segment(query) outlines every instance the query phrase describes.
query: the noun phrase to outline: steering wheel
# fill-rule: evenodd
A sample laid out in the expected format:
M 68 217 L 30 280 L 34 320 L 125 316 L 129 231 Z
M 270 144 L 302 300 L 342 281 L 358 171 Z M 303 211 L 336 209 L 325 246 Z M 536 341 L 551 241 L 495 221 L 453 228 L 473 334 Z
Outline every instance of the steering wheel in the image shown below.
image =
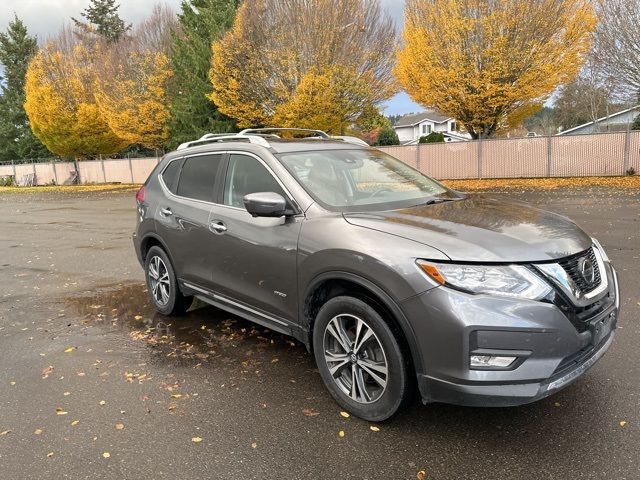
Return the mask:
M 386 192 L 393 192 L 393 190 L 387 187 L 383 187 L 376 190 L 371 194 L 370 194 L 368 198 L 372 198 L 376 196 L 381 193 Z

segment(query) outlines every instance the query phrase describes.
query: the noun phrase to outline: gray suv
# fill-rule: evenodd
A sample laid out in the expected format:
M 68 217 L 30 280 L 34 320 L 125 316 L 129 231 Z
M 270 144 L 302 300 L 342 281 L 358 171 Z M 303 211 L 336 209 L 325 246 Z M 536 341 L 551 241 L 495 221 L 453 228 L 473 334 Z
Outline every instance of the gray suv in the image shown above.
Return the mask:
M 309 138 L 282 139 L 271 130 L 249 130 L 237 135 L 206 136 L 166 155 L 137 194 L 137 229 L 133 237 L 136 253 L 146 272 L 148 291 L 158 311 L 166 315 L 184 314 L 195 298 L 297 339 L 313 353 L 325 386 L 342 408 L 372 422 L 387 419 L 413 398 L 416 386 L 424 403 L 437 402 L 476 406 L 511 406 L 529 403 L 552 394 L 576 380 L 606 352 L 613 340 L 619 309 L 617 274 L 600 244 L 565 217 L 518 203 L 455 192 L 386 154 L 347 137 L 335 138 L 314 130 Z

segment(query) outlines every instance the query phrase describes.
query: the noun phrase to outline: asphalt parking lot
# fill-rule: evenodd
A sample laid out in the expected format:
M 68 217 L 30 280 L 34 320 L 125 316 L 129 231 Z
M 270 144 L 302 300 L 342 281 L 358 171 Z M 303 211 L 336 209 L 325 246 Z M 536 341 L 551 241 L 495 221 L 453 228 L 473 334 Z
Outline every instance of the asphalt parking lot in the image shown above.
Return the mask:
M 142 275 L 129 238 L 135 222 L 134 192 L 0 194 L 0 479 L 92 478 L 339 479 L 414 479 L 422 469 L 427 479 L 639 479 L 640 471 L 640 191 L 599 188 L 580 188 L 491 194 L 517 198 L 567 215 L 600 240 L 617 267 L 621 283 L 622 311 L 616 340 L 610 351 L 586 376 L 556 395 L 529 406 L 506 409 L 483 409 L 414 403 L 405 413 L 370 430 L 371 423 L 344 417 L 325 390 L 310 355 L 296 342 L 208 306 L 194 309 L 183 318 L 169 320 L 153 313 L 146 296 Z

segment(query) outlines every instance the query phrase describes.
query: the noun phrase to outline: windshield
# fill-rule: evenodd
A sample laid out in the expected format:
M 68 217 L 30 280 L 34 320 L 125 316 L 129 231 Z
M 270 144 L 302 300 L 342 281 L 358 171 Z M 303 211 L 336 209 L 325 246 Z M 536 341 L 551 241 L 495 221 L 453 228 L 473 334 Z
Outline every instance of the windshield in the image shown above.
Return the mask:
M 433 198 L 457 198 L 456 194 L 434 180 L 429 178 L 398 160 L 379 150 L 332 150 L 299 152 L 279 155 L 279 157 L 285 166 L 318 202 L 332 210 L 358 210 L 399 208 L 424 203 Z

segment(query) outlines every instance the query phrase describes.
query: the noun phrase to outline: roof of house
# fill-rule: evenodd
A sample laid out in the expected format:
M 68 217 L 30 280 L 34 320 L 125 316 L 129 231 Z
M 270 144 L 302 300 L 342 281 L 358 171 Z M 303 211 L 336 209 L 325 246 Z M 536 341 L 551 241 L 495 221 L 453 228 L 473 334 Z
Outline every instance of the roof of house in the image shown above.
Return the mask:
M 600 118 L 595 122 L 591 121 L 583 124 L 563 131 L 556 135 L 563 135 L 583 128 L 598 122 L 611 119 L 634 110 L 640 110 L 640 104 L 635 106 Z
M 431 121 L 435 123 L 443 123 L 449 120 L 453 119 L 453 117 L 448 117 L 441 114 L 435 111 L 426 111 L 421 113 L 405 115 L 399 119 L 394 127 L 406 127 L 413 126 L 427 120 Z

